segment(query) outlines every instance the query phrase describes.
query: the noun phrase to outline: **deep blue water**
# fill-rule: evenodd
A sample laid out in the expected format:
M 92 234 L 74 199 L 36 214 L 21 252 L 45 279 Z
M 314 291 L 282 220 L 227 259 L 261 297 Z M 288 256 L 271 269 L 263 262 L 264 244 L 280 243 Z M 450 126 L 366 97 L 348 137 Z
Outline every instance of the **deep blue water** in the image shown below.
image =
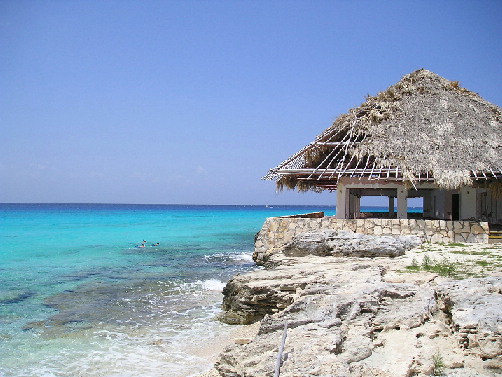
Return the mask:
M 291 206 L 213 206 L 82 204 L 0 204 L 0 376 L 189 376 L 208 368 L 208 362 L 194 351 L 194 344 L 202 339 L 208 342 L 227 328 L 211 319 L 219 310 L 222 286 L 234 274 L 255 268 L 251 258 L 254 236 L 267 217 L 324 210 L 327 215 L 334 215 L 334 207 Z M 145 248 L 136 247 L 146 240 Z

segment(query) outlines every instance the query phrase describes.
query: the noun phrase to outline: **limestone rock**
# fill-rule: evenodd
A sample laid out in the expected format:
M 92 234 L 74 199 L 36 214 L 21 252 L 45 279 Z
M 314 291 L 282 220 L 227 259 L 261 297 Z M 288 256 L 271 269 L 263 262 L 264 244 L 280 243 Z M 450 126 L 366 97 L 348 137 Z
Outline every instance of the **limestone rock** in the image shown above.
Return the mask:
M 248 343 L 228 346 L 214 365 L 222 377 L 255 377 L 272 375 L 286 320 L 288 324 L 288 334 L 280 373 L 281 377 L 306 376 L 336 376 L 359 377 L 371 375 L 388 377 L 429 375 L 433 369 L 433 355 L 440 351 L 446 367 L 454 371 L 455 376 L 490 376 L 500 372 L 502 315 L 500 308 L 502 304 L 502 277 L 494 277 L 452 281 L 433 279 L 411 279 L 404 282 L 385 281 L 386 272 L 402 262 L 401 257 L 372 259 L 311 256 L 295 257 L 275 254 L 274 264 L 278 267 L 256 271 L 233 278 L 224 291 L 224 310 L 237 323 L 248 323 L 261 319 L 259 334 Z
M 441 308 L 451 319 L 452 330 L 456 333 L 459 343 L 464 349 L 476 350 L 484 360 L 502 358 L 502 279 L 495 277 L 480 279 L 469 279 L 442 284 L 437 290 L 437 295 L 441 302 Z
M 288 244 L 284 248 L 284 254 L 288 256 L 295 256 L 316 255 L 320 256 L 335 255 L 363 257 L 377 257 L 381 256 L 394 257 L 404 254 L 406 250 L 419 246 L 422 242 L 418 236 L 379 236 L 367 235 L 341 230 L 323 230 L 325 231 L 310 232 L 298 235 Z
M 300 257 L 309 255 L 322 256 L 341 256 L 364 257 L 396 257 L 404 254 L 406 250 L 409 250 L 420 245 L 423 241 L 417 236 L 411 236 L 369 235 L 357 233 L 345 230 L 321 230 L 301 233 L 295 236 L 280 249 L 273 252 L 254 252 L 253 258 L 257 264 L 267 267 L 275 267 L 274 256 L 277 254 L 283 254 L 290 257 Z

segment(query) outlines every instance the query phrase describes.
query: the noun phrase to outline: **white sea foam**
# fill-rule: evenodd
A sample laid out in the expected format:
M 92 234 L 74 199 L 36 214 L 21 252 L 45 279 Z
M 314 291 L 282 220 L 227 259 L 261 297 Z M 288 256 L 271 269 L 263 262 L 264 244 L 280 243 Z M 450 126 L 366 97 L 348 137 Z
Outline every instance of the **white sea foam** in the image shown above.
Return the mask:
M 252 253 L 240 253 L 238 254 L 234 254 L 231 256 L 233 259 L 246 262 L 251 263 L 253 262 L 252 255 Z
M 209 280 L 202 281 L 201 284 L 202 288 L 205 290 L 218 291 L 222 291 L 226 284 L 216 279 L 207 279 Z
M 229 330 L 226 326 L 216 321 L 210 320 L 219 309 L 217 304 L 185 310 L 183 316 L 177 315 L 152 321 L 149 326 L 132 327 L 128 326 L 117 326 L 113 324 L 103 324 L 98 327 L 83 329 L 72 333 L 71 337 L 53 339 L 49 347 L 40 347 L 34 354 L 21 361 L 12 361 L 7 365 L 0 365 L 0 377 L 5 370 L 6 375 L 19 376 L 35 376 L 52 377 L 61 375 L 73 376 L 77 370 L 82 375 L 91 376 L 101 376 L 104 370 L 109 377 L 133 377 L 137 376 L 162 377 L 181 377 L 197 375 L 211 367 L 214 361 L 206 354 L 208 346 L 217 337 Z M 202 285 L 215 286 L 222 283 L 214 278 L 206 281 L 199 281 L 199 290 Z M 35 367 L 30 362 L 34 359 L 39 360 Z M 213 296 L 209 291 L 205 291 L 209 296 Z
M 247 264 L 254 263 L 252 257 L 252 252 L 235 252 L 233 253 L 216 253 L 203 256 L 208 261 L 218 260 L 220 259 L 224 261 L 228 261 L 233 264 Z

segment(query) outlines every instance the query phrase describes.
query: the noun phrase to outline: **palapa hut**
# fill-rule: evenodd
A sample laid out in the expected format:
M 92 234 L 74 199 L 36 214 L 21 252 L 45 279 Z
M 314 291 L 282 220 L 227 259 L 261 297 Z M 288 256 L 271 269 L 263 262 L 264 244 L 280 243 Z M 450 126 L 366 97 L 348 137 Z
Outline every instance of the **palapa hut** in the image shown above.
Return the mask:
M 407 219 L 407 198 L 423 197 L 423 217 L 431 219 L 487 221 L 502 224 L 502 108 L 488 102 L 475 93 L 461 87 L 458 81 L 450 81 L 428 70 L 421 69 L 403 77 L 400 81 L 386 90 L 368 98 L 363 104 L 339 116 L 332 125 L 323 132 L 311 143 L 270 171 L 263 179 L 276 179 L 278 189 L 288 188 L 303 191 L 337 190 L 337 218 L 360 218 L 360 196 L 389 196 L 389 212 L 380 215 L 392 218 Z M 397 212 L 394 207 L 394 200 L 397 196 Z

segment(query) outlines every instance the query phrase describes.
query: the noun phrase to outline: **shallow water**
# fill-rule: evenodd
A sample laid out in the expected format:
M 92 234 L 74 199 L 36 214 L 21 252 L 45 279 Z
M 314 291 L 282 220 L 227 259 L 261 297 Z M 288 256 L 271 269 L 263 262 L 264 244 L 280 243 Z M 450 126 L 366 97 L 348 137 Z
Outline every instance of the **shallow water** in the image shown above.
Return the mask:
M 0 376 L 191 376 L 209 368 L 208 361 L 194 354 L 194 345 L 210 342 L 229 328 L 211 319 L 219 312 L 224 284 L 232 275 L 255 268 L 251 258 L 254 237 L 266 217 L 321 210 L 313 207 L 202 206 L 41 204 L 0 204 Z M 138 248 L 143 239 L 147 241 L 145 248 Z

